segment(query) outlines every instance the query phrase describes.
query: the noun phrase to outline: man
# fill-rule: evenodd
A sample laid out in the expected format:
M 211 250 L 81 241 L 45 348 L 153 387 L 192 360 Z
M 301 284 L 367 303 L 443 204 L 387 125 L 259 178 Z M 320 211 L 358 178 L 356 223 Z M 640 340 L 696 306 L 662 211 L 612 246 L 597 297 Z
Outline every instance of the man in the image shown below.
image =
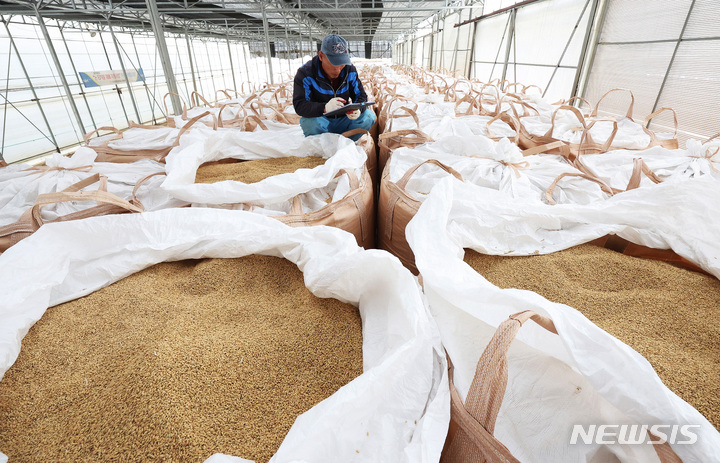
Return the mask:
M 367 96 L 359 79 L 356 68 L 352 65 L 349 56 L 347 41 L 337 34 L 330 34 L 324 38 L 320 50 L 316 56 L 299 68 L 294 80 L 293 105 L 297 114 L 301 116 L 300 125 L 306 137 L 328 132 L 340 134 L 358 128 L 369 130 L 375 121 L 375 113 L 367 108 L 347 112 L 338 116 L 326 117 L 322 115 L 352 102 L 367 102 Z M 361 135 L 350 137 L 357 141 Z

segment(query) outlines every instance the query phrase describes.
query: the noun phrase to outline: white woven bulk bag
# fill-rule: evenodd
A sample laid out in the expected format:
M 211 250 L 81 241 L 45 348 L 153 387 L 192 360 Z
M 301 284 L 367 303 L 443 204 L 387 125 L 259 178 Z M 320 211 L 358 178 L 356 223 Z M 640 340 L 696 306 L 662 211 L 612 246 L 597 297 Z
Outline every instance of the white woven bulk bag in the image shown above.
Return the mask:
M 449 422 L 449 399 L 446 361 L 437 330 L 428 313 L 417 282 L 395 259 L 383 252 L 358 248 L 351 234 L 329 227 L 292 228 L 257 214 L 216 209 L 182 208 L 139 214 L 133 217 L 107 216 L 84 221 L 48 225 L 0 256 L 0 284 L 4 296 L 0 304 L 0 378 L 11 366 L 20 352 L 20 341 L 32 326 L 50 307 L 91 293 L 129 275 L 160 262 L 211 257 L 233 258 L 254 254 L 282 257 L 296 264 L 303 273 L 307 288 L 317 297 L 330 297 L 358 306 L 363 320 L 363 374 L 297 418 L 271 462 L 350 461 L 373 463 L 380 461 L 431 463 L 438 461 Z M 236 457 L 218 454 L 210 456 L 209 461 L 214 463 L 243 461 Z M 8 460 L 0 452 L 0 461 Z
M 396 182 L 412 167 L 429 159 L 435 159 L 459 172 L 465 182 L 498 190 L 510 197 L 545 202 L 545 193 L 557 177 L 563 174 L 575 174 L 579 171 L 558 156 L 547 155 L 523 156 L 521 150 L 507 139 L 496 141 L 475 134 L 474 136 L 445 136 L 434 142 L 424 144 L 413 149 L 405 148 L 398 148 L 393 156 L 399 157 L 389 163 L 389 181 Z M 554 188 L 555 200 L 560 203 L 584 204 L 608 198 L 598 184 L 579 177 L 569 177 Z M 445 178 L 433 169 L 416 172 L 407 184 L 407 191 L 422 201 L 439 179 Z
M 531 310 L 551 319 L 559 334 L 553 334 L 530 322 L 520 330 L 508 353 L 509 379 L 492 437 L 502 443 L 516 459 L 525 462 L 589 461 L 598 462 L 660 462 L 654 445 L 629 443 L 618 439 L 571 440 L 575 425 L 633 426 L 690 426 L 695 440 L 684 437 L 669 444 L 682 461 L 720 461 L 720 433 L 696 410 L 664 386 L 648 362 L 635 351 L 602 330 L 577 311 L 565 305 L 554 303 L 532 292 L 495 287 L 463 261 L 463 248 L 470 248 L 484 254 L 501 255 L 544 254 L 568 248 L 613 233 L 638 244 L 659 249 L 669 248 L 715 276 L 720 278 L 720 252 L 715 235 L 720 219 L 718 183 L 708 177 L 658 185 L 651 189 L 637 189 L 601 202 L 552 206 L 508 198 L 494 190 L 446 179 L 436 186 L 407 228 L 408 240 L 412 247 L 432 312 L 440 328 L 444 344 L 455 367 L 455 385 L 462 401 L 466 399 L 480 355 L 502 321 L 514 313 Z
M 605 153 L 580 155 L 579 160 L 589 171 L 615 189 L 625 190 L 630 184 L 634 187 L 643 186 L 651 186 L 659 182 L 674 181 L 703 176 L 709 176 L 720 180 L 720 154 L 720 142 L 713 139 L 703 142 L 693 139 L 687 141 L 687 149 L 668 149 L 658 145 L 645 150 L 615 150 Z M 638 163 L 642 170 L 638 172 Z
M 7 225 L 16 221 L 28 208 L 32 207 L 40 194 L 59 192 L 84 179 L 98 173 L 107 177 L 107 191 L 126 200 L 131 200 L 136 186 L 140 180 L 149 175 L 164 172 L 164 165 L 155 161 L 145 160 L 128 163 L 115 163 L 95 162 L 96 153 L 89 148 L 80 147 L 71 158 L 56 154 L 46 160 L 45 166 L 33 166 L 22 164 L 9 166 L 0 171 L 0 226 Z M 163 180 L 162 175 L 147 179 L 137 190 L 136 195 L 147 211 L 186 205 L 187 203 L 173 198 L 158 187 Z M 42 217 L 47 221 L 93 206 L 90 202 L 63 202 L 46 206 L 42 210 Z
M 352 170 L 362 168 L 368 158 L 362 148 L 343 136 L 329 133 L 311 137 L 304 137 L 299 126 L 291 125 L 284 130 L 275 130 L 248 132 L 228 130 L 207 137 L 191 135 L 183 138 L 180 145 L 171 151 L 166 160 L 167 178 L 161 187 L 175 198 L 194 203 L 211 204 L 246 203 L 267 204 L 283 202 L 310 190 L 327 186 L 341 169 Z M 327 160 L 324 164 L 312 169 L 301 169 L 293 173 L 279 175 L 251 184 L 228 180 L 211 184 L 194 183 L 198 167 L 204 163 L 226 159 L 252 160 L 285 157 L 289 156 L 317 156 Z
M 411 116 L 391 118 L 387 125 L 387 132 L 414 129 L 418 129 L 435 139 L 445 136 L 482 136 L 498 140 L 505 137 L 512 140 L 516 137 L 516 133 L 512 127 L 504 121 L 488 116 L 471 115 L 461 116 L 449 115 L 421 117 L 417 114 L 417 120 Z

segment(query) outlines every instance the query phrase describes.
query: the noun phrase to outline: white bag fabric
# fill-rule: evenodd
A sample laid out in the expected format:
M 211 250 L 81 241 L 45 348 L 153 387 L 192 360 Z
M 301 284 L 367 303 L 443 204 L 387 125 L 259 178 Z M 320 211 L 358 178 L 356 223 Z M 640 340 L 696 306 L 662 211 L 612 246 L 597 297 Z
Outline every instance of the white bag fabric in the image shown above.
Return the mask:
M 340 175 L 334 179 L 327 185 L 321 188 L 317 188 L 301 194 L 299 196 L 300 201 L 303 213 L 311 213 L 338 201 L 345 197 L 351 190 L 351 186 L 347 175 Z M 276 203 L 270 202 L 259 204 L 238 203 L 232 204 L 213 204 L 193 203 L 192 207 L 213 207 L 226 209 L 250 211 L 268 216 L 274 216 L 292 213 L 293 199 Z M 356 169 L 354 172 L 359 181 L 361 186 L 364 187 L 363 180 L 363 169 Z
M 319 297 L 330 297 L 359 306 L 363 323 L 363 374 L 297 418 L 271 462 L 438 462 L 449 422 L 449 396 L 446 360 L 437 329 L 424 303 L 417 281 L 397 260 L 384 251 L 360 249 L 351 234 L 331 227 L 291 228 L 275 220 L 251 213 L 204 208 L 180 208 L 140 214 L 96 217 L 79 221 L 48 224 L 0 256 L 0 378 L 15 361 L 20 350 L 20 340 L 49 307 L 86 295 L 154 264 L 167 261 L 213 257 L 229 258 L 255 254 L 283 257 L 297 264 L 309 290 Z M 238 458 L 217 454 L 206 460 L 213 463 L 238 463 Z M 8 461 L 0 453 L 0 462 Z
M 545 192 L 555 178 L 564 173 L 579 173 L 576 169 L 558 156 L 538 155 L 524 157 L 517 145 L 504 138 L 496 142 L 485 137 L 477 135 L 464 137 L 446 136 L 434 142 L 424 144 L 412 149 L 408 148 L 399 148 L 394 151 L 389 163 L 389 174 L 391 182 L 397 182 L 411 168 L 429 159 L 435 159 L 456 170 L 462 177 L 465 182 L 498 190 L 512 197 L 545 202 Z M 557 186 L 554 193 L 554 199 L 559 203 L 574 203 L 583 204 L 604 199 L 608 196 L 602 192 L 598 184 L 576 177 L 568 177 Z M 413 176 L 407 184 L 406 190 L 422 201 L 436 183 L 448 175 L 436 167 L 422 166 Z
M 651 141 L 650 137 L 643 129 L 642 124 L 625 117 L 616 119 L 617 133 L 611 142 L 614 149 L 624 149 L 641 150 L 647 148 Z M 582 141 L 583 133 L 582 123 L 568 110 L 560 109 L 557 114 L 552 134 L 553 138 L 577 145 Z M 538 116 L 529 116 L 520 118 L 520 122 L 530 133 L 540 136 L 545 134 L 552 126 L 552 114 L 545 113 Z M 613 121 L 599 119 L 595 120 L 589 116 L 586 120 L 587 125 L 593 124 L 589 131 L 590 135 L 595 143 L 602 144 L 606 142 L 614 129 Z M 658 139 L 672 139 L 674 134 L 668 133 L 657 133 Z
M 108 192 L 130 201 L 135 184 L 146 175 L 163 172 L 165 168 L 163 164 L 150 160 L 143 160 L 131 163 L 94 162 L 97 155 L 91 148 L 80 147 L 71 158 L 55 154 L 47 159 L 45 167 L 35 168 L 26 164 L 11 165 L 0 170 L 0 226 L 14 223 L 28 208 L 33 207 L 39 194 L 58 192 L 96 173 L 100 173 L 108 176 Z M 158 187 L 165 177 L 157 176 L 149 179 L 138 191 L 137 196 L 147 211 L 181 206 L 188 204 L 174 198 Z M 94 201 L 60 203 L 43 207 L 42 212 L 45 221 L 53 220 L 60 216 L 95 206 Z M 97 187 L 90 185 L 90 190 Z
M 449 178 L 437 184 L 406 230 L 432 311 L 441 331 L 443 342 L 455 366 L 455 383 L 463 400 L 471 383 L 478 359 L 498 325 L 511 314 L 530 309 L 552 319 L 560 335 L 552 334 L 530 322 L 521 329 L 509 352 L 509 381 L 494 433 L 521 462 L 654 462 L 659 461 L 651 445 L 609 445 L 603 449 L 596 444 L 569 445 L 573 424 L 696 425 L 697 443 L 671 447 L 686 462 L 720 461 L 720 434 L 698 411 L 678 397 L 663 384 L 649 363 L 634 350 L 602 330 L 573 308 L 548 301 L 534 292 L 495 287 L 463 261 L 464 247 L 492 255 L 518 255 L 543 254 L 565 249 L 613 233 L 638 244 L 656 248 L 669 248 L 720 278 L 720 247 L 716 238 L 720 223 L 720 191 L 715 181 L 706 177 L 636 189 L 589 205 L 548 205 L 515 199 L 491 189 L 474 186 Z
M 649 169 L 663 181 L 674 181 L 708 175 L 720 181 L 720 139 L 705 144 L 695 139 L 691 139 L 686 142 L 687 149 L 676 149 L 672 150 L 658 146 L 640 151 L 616 150 L 605 153 L 584 155 L 580 156 L 580 161 L 594 173 L 612 187 L 624 190 L 627 186 L 633 171 L 633 160 L 640 157 L 647 165 Z M 653 182 L 643 175 L 641 179 L 641 185 L 651 186 Z
M 187 110 L 185 115 L 168 116 L 173 119 L 175 127 L 179 129 L 188 123 L 191 119 L 204 113 L 205 111 L 211 113 L 199 119 L 195 124 L 210 126 L 217 124 L 217 119 L 220 112 L 220 108 L 206 107 L 195 107 L 187 109 Z M 233 110 L 226 107 L 223 112 L 223 118 L 232 116 Z
M 466 136 L 483 136 L 488 137 L 487 123 L 492 119 L 490 116 L 483 116 L 473 115 L 463 116 L 447 115 L 428 117 L 418 114 L 418 118 L 420 122 L 419 129 L 434 139 L 447 135 Z M 504 137 L 513 138 L 516 134 L 514 130 L 505 122 L 498 119 L 491 124 L 490 128 L 494 137 Z M 390 130 L 386 129 L 386 132 L 408 129 L 418 129 L 418 124 L 410 117 L 400 117 L 392 119 L 391 125 L 389 121 Z
M 180 132 L 180 128 L 166 127 L 158 126 L 153 128 L 139 127 L 132 127 L 127 129 L 122 132 L 122 137 L 108 142 L 108 147 L 118 151 L 157 150 L 172 147 L 176 140 Z M 110 138 L 117 136 L 114 132 L 103 136 L 90 139 L 88 147 L 92 148 L 101 145 Z M 189 130 L 211 131 L 213 129 L 202 124 L 198 124 L 192 126 Z
M 299 126 L 287 126 L 284 131 L 266 131 L 246 132 L 231 130 L 223 131 L 204 137 L 194 133 L 182 138 L 180 145 L 172 150 L 166 159 L 167 178 L 162 185 L 163 189 L 177 199 L 200 204 L 252 203 L 258 205 L 274 204 L 287 201 L 300 194 L 329 185 L 341 169 L 356 171 L 362 168 L 367 158 L 365 152 L 351 140 L 340 135 L 327 133 L 305 138 Z M 249 160 L 286 157 L 318 156 L 328 160 L 324 164 L 311 169 L 300 169 L 295 172 L 274 176 L 252 184 L 229 180 L 208 184 L 194 183 L 198 167 L 204 163 L 229 158 Z

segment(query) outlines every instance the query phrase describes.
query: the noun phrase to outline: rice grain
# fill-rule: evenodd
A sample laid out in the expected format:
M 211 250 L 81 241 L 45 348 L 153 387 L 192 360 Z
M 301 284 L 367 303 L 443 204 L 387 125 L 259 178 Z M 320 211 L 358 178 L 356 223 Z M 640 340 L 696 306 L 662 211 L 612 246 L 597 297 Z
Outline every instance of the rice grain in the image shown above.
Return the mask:
M 270 177 L 286 173 L 292 173 L 299 169 L 311 169 L 325 163 L 326 159 L 314 156 L 297 157 L 291 156 L 279 158 L 272 158 L 231 163 L 221 163 L 205 165 L 198 168 L 195 183 L 213 183 L 226 180 L 240 181 L 247 184 L 256 183 Z
M 647 359 L 667 386 L 704 415 L 716 428 L 720 428 L 720 382 L 717 375 L 720 370 L 720 327 L 714 321 L 720 312 L 720 281 L 714 277 L 676 267 L 666 262 L 630 257 L 614 251 L 588 244 L 546 255 L 515 257 L 483 255 L 466 248 L 465 261 L 490 282 L 501 288 L 515 288 L 533 291 L 552 301 L 566 304 L 577 309 L 601 328 L 633 348 Z
M 316 297 L 304 285 L 302 274 L 293 263 L 276 257 L 250 256 L 238 259 L 212 259 L 158 264 L 87 296 L 49 309 L 25 337 L 19 358 L 0 383 L 0 448 L 13 463 L 46 461 L 79 462 L 118 461 L 177 462 L 201 462 L 217 451 L 265 463 L 274 454 L 296 417 L 362 373 L 362 338 L 360 314 L 353 305 Z

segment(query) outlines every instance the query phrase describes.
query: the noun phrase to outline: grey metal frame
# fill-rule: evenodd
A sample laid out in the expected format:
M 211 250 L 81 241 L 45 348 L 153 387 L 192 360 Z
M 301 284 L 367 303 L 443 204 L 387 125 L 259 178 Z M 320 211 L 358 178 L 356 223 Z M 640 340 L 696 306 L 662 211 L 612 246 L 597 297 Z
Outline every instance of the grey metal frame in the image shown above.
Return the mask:
M 696 0 L 692 0 L 690 5 L 679 36 L 676 42 L 671 59 L 670 60 L 666 69 L 662 82 L 655 100 L 653 106 L 651 113 L 654 113 L 658 108 L 659 101 L 667 82 L 668 76 L 671 70 L 677 54 L 678 49 L 683 39 L 687 25 L 694 8 Z M 649 125 L 650 121 L 648 119 L 647 124 Z
M 122 56 L 117 38 L 112 28 L 112 25 L 108 17 L 107 23 L 110 33 L 113 40 L 118 58 L 120 62 L 121 72 L 123 73 L 126 84 L 135 112 L 138 122 L 142 122 L 140 114 L 134 94 L 133 89 L 129 81 Z
M 39 109 L 48 132 L 47 136 L 44 132 L 40 131 L 45 137 L 51 138 L 57 152 L 61 152 L 51 128 L 36 91 L 29 76 L 23 60 L 20 54 L 13 37 L 7 24 L 3 19 L 3 24 L 10 40 L 10 43 L 18 59 L 29 87 L 32 93 L 33 97 Z M 0 160 L 2 160 L 2 151 L 4 151 L 5 131 L 3 126 L 2 148 L 0 151 Z M 5 111 L 5 116 L 3 119 L 5 123 L 6 117 L 7 111 Z M 8 101 L 5 96 L 6 106 Z
M 597 16 L 597 25 L 594 29 L 591 41 L 592 45 L 588 47 L 588 58 L 583 70 L 583 74 L 578 85 L 577 93 L 586 98 L 589 78 L 594 66 L 594 59 L 599 45 L 628 45 L 670 43 L 674 44 L 672 54 L 664 71 L 662 80 L 652 105 L 651 114 L 659 109 L 660 101 L 663 96 L 681 44 L 685 42 L 696 42 L 709 40 L 716 41 L 720 39 L 718 35 L 705 37 L 685 38 L 686 29 L 697 4 L 696 0 L 691 1 L 684 18 L 683 24 L 677 38 L 654 40 L 616 41 L 601 41 L 602 31 L 609 6 L 609 0 L 599 0 L 600 4 Z M 700 136 L 700 134 L 686 132 L 685 136 Z M 653 123 L 652 119 L 648 119 L 646 125 Z M 679 128 L 681 142 L 683 129 Z M 707 137 L 713 133 L 706 133 Z
M 156 41 L 157 46 L 160 53 L 161 61 L 168 86 L 168 88 L 171 93 L 171 98 L 174 114 L 179 114 L 182 110 L 179 99 L 176 94 L 178 93 L 176 80 L 172 67 L 163 30 L 163 25 L 157 7 L 155 0 L 146 0 L 149 15 Z
M 59 75 L 61 82 L 66 94 L 67 100 L 76 119 L 78 127 L 81 131 L 81 135 L 87 132 L 86 130 L 66 78 L 48 31 L 43 18 L 38 8 L 35 9 L 38 24 L 46 41 L 49 51 Z
M 585 60 L 592 30 L 595 23 L 599 0 L 592 0 L 586 0 L 570 35 L 556 64 L 519 63 L 515 57 L 512 61 L 513 66 L 532 66 L 554 68 L 543 92 L 543 97 L 552 83 L 558 69 L 577 69 L 571 93 L 571 97 L 577 95 L 581 74 L 586 65 Z M 473 33 L 473 48 L 478 25 L 482 19 L 509 11 L 508 18 L 498 50 L 496 60 L 492 62 L 474 59 L 474 53 L 471 54 L 469 66 L 470 70 L 467 75 L 472 75 L 472 63 L 493 64 L 492 74 L 495 65 L 499 64 L 498 59 L 503 43 L 505 43 L 503 66 L 501 77 L 502 82 L 506 80 L 508 67 L 511 62 L 510 57 L 511 49 L 515 49 L 515 20 L 518 9 L 543 0 L 528 0 L 488 14 L 456 24 L 455 27 L 472 23 L 476 24 Z M 590 10 L 588 23 L 584 36 L 581 55 L 576 66 L 562 65 L 562 61 L 570 45 L 589 6 L 592 1 L 592 5 Z
M 188 55 L 190 64 L 190 68 L 193 85 L 193 91 L 196 92 L 198 91 L 197 82 L 194 68 L 193 55 L 192 48 L 188 32 L 186 27 L 185 31 L 185 35 L 186 43 L 188 51 Z M 192 100 L 191 103 L 192 105 Z
M 150 0 L 162 16 L 164 26 L 169 30 L 191 29 L 193 33 L 220 36 L 228 35 L 245 40 L 263 41 L 266 35 L 263 15 L 269 23 L 269 34 L 272 41 L 279 39 L 287 32 L 294 37 L 317 37 L 335 31 L 353 41 L 391 41 L 401 34 L 412 30 L 414 26 L 438 12 L 451 11 L 474 7 L 455 0 L 364 0 L 360 2 L 347 0 L 336 0 L 332 2 L 320 0 L 203 0 L 182 3 L 172 0 Z M 100 0 L 57 0 L 42 2 L 31 0 L 5 0 L 0 6 L 0 14 L 32 14 L 35 6 L 47 17 L 80 21 L 99 21 L 109 17 L 123 20 L 131 24 L 150 23 L 152 13 L 151 8 L 139 7 L 137 1 L 104 2 Z

